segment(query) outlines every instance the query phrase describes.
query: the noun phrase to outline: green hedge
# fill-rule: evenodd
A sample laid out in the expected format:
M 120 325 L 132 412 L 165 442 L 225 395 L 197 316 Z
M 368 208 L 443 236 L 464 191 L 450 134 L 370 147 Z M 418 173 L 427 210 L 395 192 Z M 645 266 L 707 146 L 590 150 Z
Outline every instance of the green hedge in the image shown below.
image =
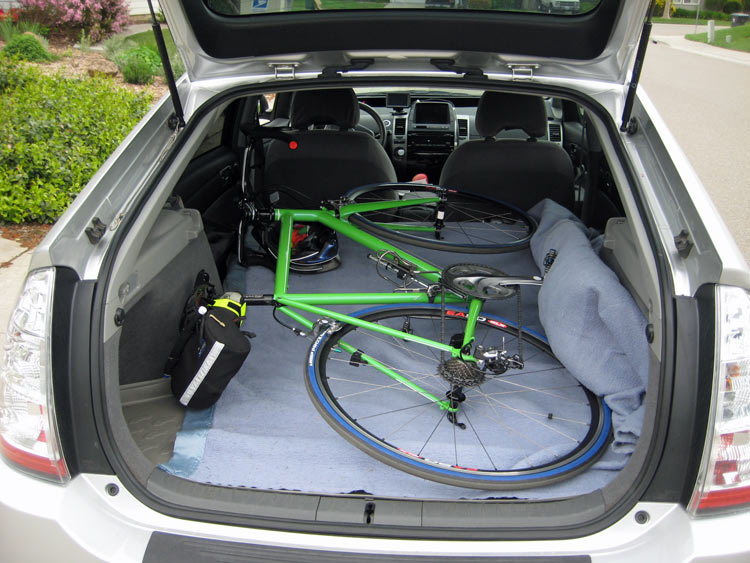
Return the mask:
M 14 223 L 33 221 L 48 223 L 58 218 L 101 165 L 150 107 L 150 96 L 131 92 L 116 85 L 109 78 L 70 78 L 59 75 L 47 77 L 34 68 L 0 57 L 0 221 Z
M 145 46 L 139 46 L 125 52 L 121 55 L 116 57 L 115 62 L 122 73 L 125 81 L 132 84 L 149 84 L 153 81 L 153 77 L 160 71 L 162 67 L 160 58 L 157 52 Z
M 31 34 L 21 34 L 12 37 L 2 50 L 3 57 L 16 57 L 25 61 L 42 62 L 55 60 L 55 56 L 50 53 L 40 41 L 37 37 Z

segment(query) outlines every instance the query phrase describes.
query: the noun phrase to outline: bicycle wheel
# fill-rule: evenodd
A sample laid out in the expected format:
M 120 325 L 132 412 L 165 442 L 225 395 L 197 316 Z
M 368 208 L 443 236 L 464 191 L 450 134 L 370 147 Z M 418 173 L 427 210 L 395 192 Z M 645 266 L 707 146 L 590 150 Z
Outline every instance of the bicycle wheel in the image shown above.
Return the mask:
M 526 248 L 536 227 L 535 221 L 525 212 L 506 203 L 483 196 L 421 184 L 380 184 L 356 188 L 346 195 L 355 203 L 377 202 L 392 200 L 403 200 L 432 197 L 440 193 L 445 195 L 443 209 L 445 216 L 438 222 L 438 203 L 353 214 L 348 219 L 360 228 L 377 236 L 399 242 L 432 249 L 469 253 L 502 253 Z
M 442 400 L 457 388 L 440 374 L 444 360 L 436 349 L 348 325 L 335 332 L 321 334 L 311 347 L 305 371 L 307 389 L 318 411 L 337 432 L 358 448 L 385 463 L 410 474 L 451 485 L 491 490 L 516 489 L 545 485 L 570 477 L 592 464 L 608 442 L 612 419 L 607 405 L 577 382 L 553 356 L 547 344 L 538 336 L 523 332 L 524 370 L 511 369 L 497 376 L 487 370 L 480 384 L 459 389 L 465 398 L 456 404 L 455 423 L 439 405 L 369 364 L 367 358 L 374 358 Z M 467 310 L 449 306 L 444 317 L 440 305 L 380 306 L 357 313 L 360 318 L 443 342 L 457 341 L 463 335 Z M 517 328 L 499 317 L 484 315 L 477 324 L 475 345 L 503 346 L 512 354 L 517 346 Z

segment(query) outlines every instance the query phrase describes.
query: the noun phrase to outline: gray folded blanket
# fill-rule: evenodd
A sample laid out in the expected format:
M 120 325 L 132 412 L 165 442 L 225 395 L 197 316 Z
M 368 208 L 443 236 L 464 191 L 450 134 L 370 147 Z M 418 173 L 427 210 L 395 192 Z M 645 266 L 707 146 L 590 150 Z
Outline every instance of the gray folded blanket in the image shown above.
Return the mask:
M 620 454 L 632 454 L 641 431 L 643 420 L 643 402 L 649 370 L 649 353 L 645 330 L 647 322 L 630 294 L 620 283 L 615 273 L 602 262 L 592 247 L 589 231 L 581 221 L 567 210 L 548 199 L 533 207 L 530 214 L 538 220 L 539 226 L 531 241 L 532 254 L 539 269 L 544 275 L 546 258 L 552 249 L 558 252 L 538 294 L 539 316 L 554 354 L 581 383 L 603 398 L 612 411 L 614 434 L 613 451 Z M 620 463 L 624 465 L 628 458 L 623 456 Z

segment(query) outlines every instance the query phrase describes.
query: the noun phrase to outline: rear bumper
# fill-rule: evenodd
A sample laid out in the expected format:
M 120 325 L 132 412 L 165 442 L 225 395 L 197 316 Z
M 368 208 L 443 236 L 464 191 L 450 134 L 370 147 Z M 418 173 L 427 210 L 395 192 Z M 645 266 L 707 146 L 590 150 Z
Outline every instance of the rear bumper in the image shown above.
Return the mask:
M 511 542 L 476 541 L 470 542 L 388 540 L 291 533 L 227 526 L 172 518 L 149 509 L 128 493 L 116 479 L 100 475 L 80 475 L 63 487 L 24 476 L 0 462 L 0 525 L 4 561 L 135 561 L 152 560 L 185 562 L 185 549 L 214 558 L 228 549 L 243 557 L 282 558 L 292 561 L 312 561 L 334 559 L 333 555 L 358 553 L 363 561 L 386 555 L 391 562 L 422 556 L 435 557 L 463 556 L 500 558 L 526 556 L 584 556 L 573 560 L 610 562 L 631 561 L 750 561 L 750 540 L 746 532 L 750 526 L 750 512 L 718 517 L 691 519 L 679 505 L 660 503 L 640 503 L 622 520 L 597 534 L 570 540 Z M 647 512 L 647 522 L 639 524 L 635 516 L 639 512 Z M 107 492 L 110 484 L 116 484 L 120 491 L 113 496 Z

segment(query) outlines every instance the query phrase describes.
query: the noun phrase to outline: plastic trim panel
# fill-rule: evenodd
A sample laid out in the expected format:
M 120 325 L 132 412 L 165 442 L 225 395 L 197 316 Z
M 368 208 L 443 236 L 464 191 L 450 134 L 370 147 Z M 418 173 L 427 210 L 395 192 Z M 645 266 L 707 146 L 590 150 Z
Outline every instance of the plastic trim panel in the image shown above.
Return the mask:
M 194 538 L 157 532 L 152 535 L 143 558 L 143 563 L 182 563 L 186 561 L 212 563 L 216 561 L 256 561 L 334 563 L 338 562 L 357 563 L 366 563 L 386 560 L 393 563 L 435 562 L 435 556 L 401 556 L 390 554 L 359 554 L 347 552 L 320 551 L 284 548 L 252 544 L 246 544 L 216 540 Z M 441 562 L 462 563 L 492 562 L 497 563 L 591 563 L 591 558 L 586 555 L 569 556 L 531 556 L 491 557 L 474 556 L 438 558 Z

